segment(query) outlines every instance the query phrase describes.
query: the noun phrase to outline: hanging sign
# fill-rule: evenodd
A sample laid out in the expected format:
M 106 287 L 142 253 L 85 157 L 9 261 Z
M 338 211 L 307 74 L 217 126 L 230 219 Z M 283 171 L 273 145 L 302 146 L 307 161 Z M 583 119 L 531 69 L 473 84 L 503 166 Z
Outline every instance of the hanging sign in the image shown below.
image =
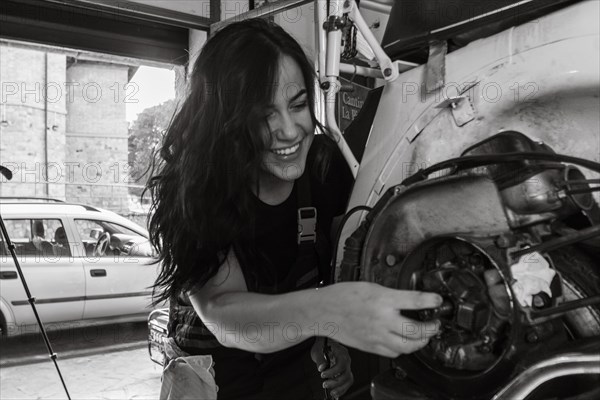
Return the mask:
M 368 93 L 370 89 L 340 77 L 340 82 L 343 87 L 353 88 L 351 91 L 340 91 L 337 95 L 337 105 L 338 123 L 341 131 L 343 132 L 357 116 L 365 101 Z

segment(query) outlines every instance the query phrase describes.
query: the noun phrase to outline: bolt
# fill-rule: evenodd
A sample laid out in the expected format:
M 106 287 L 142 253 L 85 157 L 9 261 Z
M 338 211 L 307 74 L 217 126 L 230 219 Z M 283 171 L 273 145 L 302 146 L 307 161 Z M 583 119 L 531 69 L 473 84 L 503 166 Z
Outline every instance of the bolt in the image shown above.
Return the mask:
M 385 68 L 383 72 L 383 74 L 386 78 L 387 77 L 391 76 L 392 72 L 391 68 Z
M 330 86 L 330 82 L 322 82 L 320 86 L 322 90 L 328 90 Z
M 403 379 L 407 377 L 407 373 L 401 368 L 397 366 L 395 366 L 394 370 L 394 374 L 395 378 L 399 379 Z
M 550 302 L 551 300 L 549 296 L 545 293 L 543 292 L 537 294 L 533 296 L 533 306 L 536 308 L 543 308 L 547 306 Z
M 434 315 L 434 311 L 432 310 L 422 310 L 418 312 L 422 320 L 426 321 L 431 320 Z
M 542 308 L 544 305 L 544 299 L 539 296 L 534 296 L 533 301 L 534 306 L 537 308 Z
M 499 236 L 498 236 L 495 242 L 496 245 L 501 248 L 507 248 L 511 246 L 510 239 L 505 235 L 501 235 Z
M 475 253 L 473 254 L 471 254 L 468 258 L 468 262 L 474 267 L 479 267 L 483 265 L 484 261 L 482 256 L 480 255 L 482 254 Z
M 537 342 L 539 339 L 539 337 L 536 331 L 531 331 L 527 333 L 526 338 L 527 342 L 532 343 Z
M 386 264 L 390 267 L 394 266 L 396 263 L 396 257 L 392 254 L 390 254 L 386 256 Z
M 350 1 L 346 0 L 344 3 L 344 8 L 346 8 L 350 7 Z
M 447 317 L 452 316 L 454 312 L 454 308 L 453 304 L 449 301 L 448 300 L 444 300 L 442 304 L 439 308 L 435 309 L 434 310 L 434 316 L 437 317 Z

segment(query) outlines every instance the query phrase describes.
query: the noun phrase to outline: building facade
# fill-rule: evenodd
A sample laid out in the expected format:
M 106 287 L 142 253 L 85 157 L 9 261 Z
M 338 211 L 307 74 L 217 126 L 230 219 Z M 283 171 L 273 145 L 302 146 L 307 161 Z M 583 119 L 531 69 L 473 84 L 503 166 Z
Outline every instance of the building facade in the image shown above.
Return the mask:
M 128 213 L 128 125 L 126 119 L 126 101 L 135 95 L 135 88 L 127 85 L 139 65 L 118 57 L 90 54 L 1 41 L 0 46 L 0 83 L 2 91 L 0 105 L 0 163 L 13 171 L 13 180 L 0 184 L 0 196 L 47 197 L 99 206 L 120 213 Z

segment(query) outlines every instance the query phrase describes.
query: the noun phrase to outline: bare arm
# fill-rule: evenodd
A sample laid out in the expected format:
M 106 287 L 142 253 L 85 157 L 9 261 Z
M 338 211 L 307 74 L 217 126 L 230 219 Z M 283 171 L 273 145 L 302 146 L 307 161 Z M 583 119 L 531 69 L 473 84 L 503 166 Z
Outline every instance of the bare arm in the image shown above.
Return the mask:
M 189 294 L 192 305 L 203 321 L 223 346 L 261 353 L 269 353 L 290 347 L 313 336 L 329 336 L 344 344 L 369 352 L 390 357 L 414 351 L 424 346 L 430 337 L 437 333 L 437 324 L 416 322 L 400 315 L 400 309 L 436 308 L 441 302 L 440 296 L 416 292 L 400 291 L 365 282 L 350 282 L 337 284 L 317 290 L 311 289 L 276 295 L 267 295 L 248 292 L 242 272 L 234 252 L 230 251 L 226 261 L 215 276 L 201 288 Z
M 306 290 L 277 295 L 267 295 L 248 292 L 242 271 L 234 252 L 230 251 L 226 261 L 215 276 L 200 289 L 190 294 L 190 299 L 194 308 L 205 324 L 213 333 L 222 345 L 254 352 L 267 353 L 285 349 L 303 341 L 316 334 L 314 325 L 318 315 L 315 294 L 316 290 Z

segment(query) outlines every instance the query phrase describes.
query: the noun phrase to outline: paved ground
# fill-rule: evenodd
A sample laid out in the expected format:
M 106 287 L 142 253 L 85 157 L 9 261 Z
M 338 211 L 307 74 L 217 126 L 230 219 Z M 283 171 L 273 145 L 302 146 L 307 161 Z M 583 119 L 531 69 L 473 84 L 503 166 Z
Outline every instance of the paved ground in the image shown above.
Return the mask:
M 72 399 L 90 400 L 95 399 L 144 399 L 153 400 L 159 398 L 161 367 L 150 361 L 146 348 L 134 349 L 59 360 L 59 365 Z M 67 399 L 65 393 L 53 363 L 48 361 L 24 365 L 0 368 L 0 396 L 1 400 L 24 399 Z
M 95 399 L 144 399 L 153 400 L 158 398 L 160 389 L 160 379 L 162 368 L 149 360 L 146 340 L 148 332 L 146 322 L 69 329 L 49 333 L 53 349 L 58 355 L 58 363 L 72 399 L 90 400 Z M 50 359 L 42 338 L 39 334 L 29 334 L 0 340 L 0 400 L 63 399 L 67 398 L 53 363 Z
M 126 350 L 146 345 L 148 333 L 147 322 L 130 322 L 126 323 L 105 325 L 93 325 L 82 327 L 78 326 L 59 330 L 48 330 L 48 334 L 53 350 L 62 360 L 85 355 L 100 354 L 109 351 Z M 28 364 L 48 360 L 48 351 L 40 333 L 33 333 L 0 339 L 0 368 L 5 367 Z

